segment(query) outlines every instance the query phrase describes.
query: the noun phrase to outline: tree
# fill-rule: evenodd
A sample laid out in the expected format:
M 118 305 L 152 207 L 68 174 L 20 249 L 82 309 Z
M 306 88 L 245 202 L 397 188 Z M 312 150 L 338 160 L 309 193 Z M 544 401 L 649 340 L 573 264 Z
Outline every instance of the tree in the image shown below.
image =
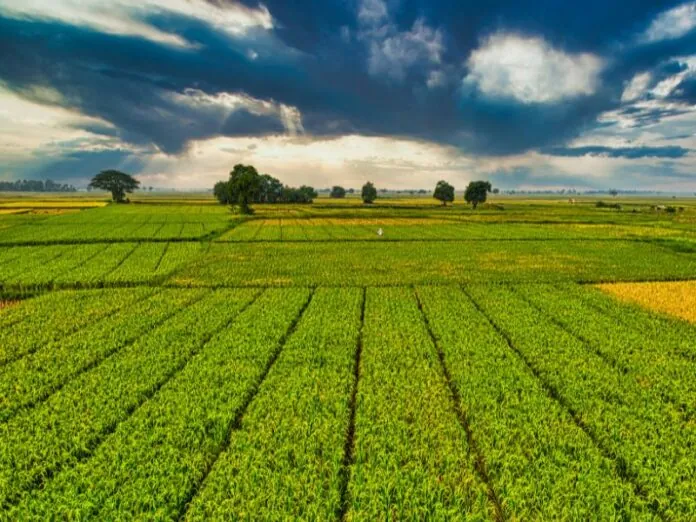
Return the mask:
M 220 181 L 215 184 L 213 189 L 213 193 L 218 201 L 222 204 L 231 204 L 231 198 L 229 192 L 229 183 L 225 181 Z
M 313 199 L 318 198 L 318 193 L 314 188 L 310 186 L 302 185 L 298 190 L 303 194 L 305 202 L 312 203 Z
M 259 202 L 264 203 L 276 203 L 282 200 L 283 189 L 283 185 L 278 179 L 266 174 L 261 176 L 260 182 L 261 182 L 259 198 Z
M 370 204 L 374 202 L 377 197 L 377 191 L 372 182 L 368 182 L 363 185 L 361 195 L 362 199 L 365 204 Z
M 247 166 L 240 164 L 236 164 L 231 172 L 228 184 L 228 188 L 230 203 L 238 205 L 241 214 L 249 214 L 254 213 L 249 204 L 258 201 L 260 195 L 262 182 L 261 177 L 253 166 L 249 165 Z
M 492 188 L 490 182 L 484 181 L 474 181 L 469 183 L 465 190 L 464 197 L 465 201 L 472 204 L 474 209 L 476 209 L 478 204 L 486 201 L 488 192 L 491 192 Z
M 433 195 L 434 198 L 442 202 L 445 207 L 448 202 L 453 202 L 455 196 L 454 192 L 454 187 L 445 181 L 441 179 L 436 185 Z
M 498 194 L 500 193 L 500 189 L 498 188 L 493 188 L 492 193 L 494 194 Z
M 615 189 L 611 189 L 613 190 L 609 190 L 609 194 L 615 197 L 618 195 L 618 191 Z
M 345 198 L 346 192 L 346 191 L 343 187 L 339 186 L 333 186 L 330 193 L 330 197 L 336 199 Z
M 141 183 L 131 176 L 116 170 L 107 170 L 99 173 L 90 182 L 89 187 L 96 188 L 111 192 L 113 201 L 118 203 L 122 203 L 126 201 L 125 194 L 133 192 Z
M 314 198 L 315 198 L 319 195 L 313 187 L 305 186 L 304 185 L 299 188 L 295 188 L 287 186 L 283 187 L 280 201 L 287 203 L 312 203 Z

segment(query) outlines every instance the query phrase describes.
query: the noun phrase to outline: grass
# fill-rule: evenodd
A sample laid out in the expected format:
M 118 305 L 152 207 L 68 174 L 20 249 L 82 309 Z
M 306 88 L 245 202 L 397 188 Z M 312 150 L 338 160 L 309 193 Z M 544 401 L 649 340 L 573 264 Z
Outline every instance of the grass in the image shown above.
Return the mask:
M 622 208 L 597 208 L 597 198 L 500 197 L 474 211 L 460 200 L 444 208 L 429 197 L 385 197 L 366 207 L 354 196 L 339 201 L 321 197 L 312 205 L 258 205 L 253 217 L 239 217 L 203 194 L 136 193 L 131 205 L 109 205 L 104 194 L 0 196 L 0 520 L 86 519 L 209 520 L 689 520 L 696 511 L 696 469 L 693 465 L 696 355 L 696 301 L 696 199 L 612 197 Z M 656 204 L 685 208 L 674 213 L 656 211 Z

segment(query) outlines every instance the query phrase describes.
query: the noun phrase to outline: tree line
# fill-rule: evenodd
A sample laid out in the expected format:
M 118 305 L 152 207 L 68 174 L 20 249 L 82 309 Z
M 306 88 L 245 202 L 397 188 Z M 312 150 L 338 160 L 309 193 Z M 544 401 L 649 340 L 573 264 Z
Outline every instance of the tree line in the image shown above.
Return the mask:
M 284 185 L 277 179 L 267 174 L 259 174 L 255 167 L 250 165 L 236 164 L 230 174 L 228 180 L 216 183 L 212 191 L 220 204 L 236 206 L 241 214 L 249 214 L 253 212 L 250 205 L 260 203 L 311 203 L 319 195 L 312 186 L 303 185 L 297 188 Z M 127 202 L 126 193 L 131 193 L 139 187 L 140 182 L 128 174 L 113 170 L 101 171 L 91 181 L 89 187 L 111 191 L 114 202 Z M 464 190 L 464 200 L 475 208 L 487 200 L 487 193 L 498 193 L 498 189 L 493 189 L 489 181 L 471 181 Z M 445 206 L 455 200 L 455 188 L 446 181 L 442 180 L 437 183 L 432 196 Z M 363 185 L 360 195 L 364 204 L 372 204 L 378 197 L 378 190 L 372 182 L 368 182 Z M 347 190 L 340 186 L 335 186 L 331 189 L 330 198 L 344 198 L 347 193 L 354 193 L 353 189 Z
M 0 191 L 7 192 L 61 192 L 65 193 L 72 192 L 76 192 L 77 190 L 74 186 L 67 184 L 62 184 L 54 182 L 50 180 L 43 181 L 41 180 L 18 180 L 13 182 L 7 181 L 0 181 Z
M 242 214 L 252 214 L 250 205 L 256 203 L 310 203 L 319 195 L 314 188 L 306 185 L 297 188 L 284 185 L 277 179 L 267 174 L 260 175 L 254 166 L 237 164 L 230 173 L 228 181 L 218 181 L 213 188 L 213 193 L 220 203 L 237 206 Z

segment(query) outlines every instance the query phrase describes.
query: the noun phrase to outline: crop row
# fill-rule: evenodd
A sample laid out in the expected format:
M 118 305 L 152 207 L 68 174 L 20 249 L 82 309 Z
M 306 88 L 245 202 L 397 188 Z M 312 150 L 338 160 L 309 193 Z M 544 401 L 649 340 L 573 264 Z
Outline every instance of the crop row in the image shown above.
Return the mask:
M 108 245 L 104 244 L 16 247 L 10 249 L 14 257 L 12 262 L 0 264 L 0 283 L 6 286 L 36 287 L 78 285 L 85 286 L 99 284 L 122 283 L 144 283 L 161 279 L 197 255 L 203 247 L 197 243 L 114 243 Z
M 348 490 L 347 520 L 479 520 L 494 517 L 493 507 L 488 500 L 486 487 L 475 471 L 474 459 L 464 428 L 460 425 L 436 350 L 425 327 L 413 291 L 403 288 L 370 289 L 367 293 L 355 418 L 354 448 Z
M 238 418 L 254 394 L 283 344 L 283 340 L 309 297 L 309 291 L 299 289 L 288 291 L 268 291 L 226 328 L 217 328 L 218 333 L 189 361 L 185 368 L 165 385 L 127 420 L 121 423 L 111 437 L 97 449 L 91 458 L 59 473 L 38 493 L 25 497 L 11 515 L 19 519 L 40 518 L 94 518 L 104 520 L 135 518 L 175 519 L 180 515 L 226 444 L 231 430 L 235 429 Z M 238 305 L 241 295 L 218 294 Z M 151 372 L 160 369 L 155 365 L 145 365 Z
M 185 291 L 179 297 L 193 303 L 135 342 L 127 345 L 92 368 L 78 375 L 34 407 L 19 412 L 0 427 L 0 505 L 15 500 L 61 468 L 70 467 L 91 454 L 101 441 L 165 383 L 180 371 L 208 340 L 231 321 L 243 307 L 253 299 L 257 291 Z
M 310 520 L 332 520 L 340 509 L 345 477 L 343 468 L 344 450 L 349 421 L 351 392 L 354 386 L 354 369 L 361 315 L 362 291 L 355 289 L 318 289 L 310 305 L 280 355 L 230 440 L 229 446 L 221 455 L 187 513 L 187 520 L 237 520 L 252 517 L 261 520 L 295 519 Z
M 545 391 L 542 384 L 461 290 L 447 287 L 421 287 L 417 292 L 429 325 L 436 339 L 461 408 L 465 415 L 473 438 L 481 454 L 483 466 L 500 501 L 506 518 L 513 520 L 609 520 L 649 518 L 641 501 L 615 471 L 610 460 L 604 457 L 587 434 L 578 427 L 569 413 Z
M 95 321 L 68 337 L 42 345 L 34 352 L 0 368 L 0 421 L 4 421 L 21 408 L 27 407 L 45 398 L 76 375 L 96 365 L 105 358 L 144 335 L 191 302 L 192 294 L 171 289 L 160 291 L 149 288 L 130 290 L 132 302 L 101 320 Z
M 696 462 L 693 458 L 693 449 L 696 445 L 696 427 L 693 422 L 685 419 L 679 406 L 664 401 L 646 384 L 626 373 L 594 349 L 542 314 L 511 288 L 472 284 L 467 289 L 478 305 L 507 338 L 510 343 L 550 392 L 588 433 L 605 455 L 613 459 L 619 472 L 645 495 L 651 507 L 663 517 L 683 520 L 696 513 Z M 578 316 L 575 321 L 583 321 L 584 317 Z
M 675 318 L 651 312 L 642 307 L 632 303 L 621 302 L 591 287 L 569 284 L 560 286 L 561 291 L 571 298 L 579 300 L 612 319 L 615 323 L 639 332 L 652 342 L 658 342 L 667 347 L 672 352 L 696 361 L 696 327 Z
M 0 366 L 29 354 L 41 347 L 61 339 L 131 304 L 140 297 L 140 293 L 123 290 L 108 292 L 100 290 L 88 290 L 86 291 L 67 291 L 42 295 L 5 310 L 0 315 Z
M 583 342 L 611 364 L 632 378 L 644 389 L 654 395 L 657 400 L 661 399 L 675 405 L 681 410 L 685 418 L 696 418 L 696 360 L 684 356 L 682 351 L 660 337 L 646 336 L 641 330 L 628 328 L 615 322 L 612 318 L 579 300 L 569 298 L 562 290 L 544 285 L 535 285 L 531 286 L 519 285 L 514 288 L 537 308 Z M 692 355 L 696 355 L 696 347 L 691 346 Z

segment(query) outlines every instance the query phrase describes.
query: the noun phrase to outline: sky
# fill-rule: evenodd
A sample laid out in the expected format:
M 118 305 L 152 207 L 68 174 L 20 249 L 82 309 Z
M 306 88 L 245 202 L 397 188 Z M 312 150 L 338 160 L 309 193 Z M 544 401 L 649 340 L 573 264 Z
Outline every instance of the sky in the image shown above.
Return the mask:
M 146 186 L 186 189 L 210 188 L 238 163 L 250 164 L 290 185 L 358 187 L 368 180 L 389 189 L 431 188 L 443 178 L 460 190 L 471 180 L 486 179 L 501 189 L 653 190 L 696 193 L 696 2 L 627 0 L 487 0 L 87 0 L 0 0 L 0 179 L 46 179 L 83 186 L 98 171 L 115 168 L 134 175 Z

